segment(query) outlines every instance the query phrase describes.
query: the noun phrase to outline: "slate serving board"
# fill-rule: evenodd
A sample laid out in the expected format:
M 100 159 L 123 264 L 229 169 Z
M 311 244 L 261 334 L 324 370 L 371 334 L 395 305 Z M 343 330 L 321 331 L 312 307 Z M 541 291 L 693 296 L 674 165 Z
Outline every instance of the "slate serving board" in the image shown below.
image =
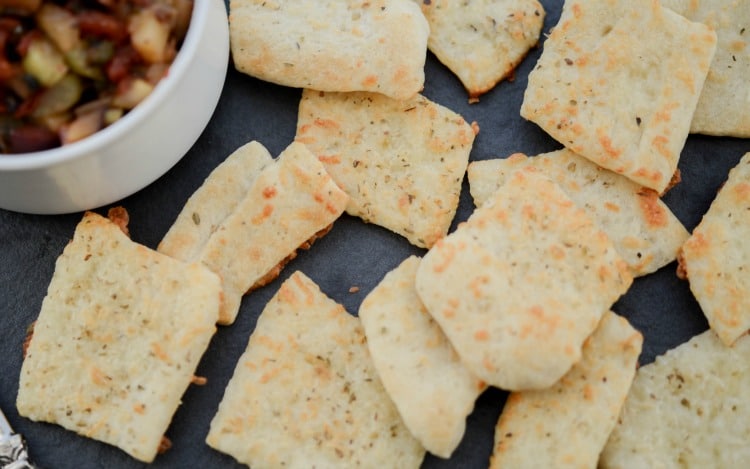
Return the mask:
M 189 387 L 167 433 L 174 446 L 151 465 L 156 468 L 241 467 L 232 458 L 212 450 L 204 442 L 210 422 L 262 308 L 292 271 L 301 270 L 319 284 L 324 292 L 355 314 L 362 300 L 387 272 L 411 254 L 423 255 L 425 251 L 410 245 L 406 240 L 379 227 L 344 214 L 325 237 L 290 263 L 276 281 L 246 297 L 235 325 L 219 328 L 196 373 L 209 379 L 207 385 Z M 81 437 L 54 425 L 32 422 L 19 416 L 14 406 L 21 363 L 21 347 L 27 327 L 37 316 L 57 258 L 72 235 L 82 214 L 51 216 L 27 215 L 0 210 L 0 405 L 13 427 L 27 437 L 34 460 L 45 468 L 133 468 L 145 466 L 114 447 Z M 236 72 L 230 64 L 223 93 L 211 122 L 194 146 L 176 166 L 153 184 L 120 202 L 131 214 L 131 239 L 154 249 L 188 198 L 210 172 L 239 145 L 257 139 L 276 156 L 294 139 L 299 91 L 266 83 Z M 471 160 L 505 157 L 517 151 L 533 155 L 561 147 L 535 125 L 520 118 L 519 111 L 528 75 L 541 53 L 541 47 L 532 51 L 517 70 L 514 79 L 503 83 L 471 105 L 459 80 L 428 52 L 424 95 L 460 113 L 469 122 L 476 121 L 481 129 L 471 153 Z M 685 281 L 676 278 L 674 262 L 655 273 L 636 280 L 631 289 L 612 307 L 646 336 L 641 361 L 642 365 L 707 328 L 706 322 Z M 694 136 L 688 138 L 679 164 L 683 181 L 664 197 L 670 207 L 690 231 L 699 222 L 729 171 L 750 148 L 750 140 Z M 427 455 L 423 468 L 486 468 L 492 450 L 494 426 L 506 397 L 504 392 L 491 388 L 481 396 L 468 422 L 466 436 L 450 461 Z M 547 14 L 543 34 L 548 32 L 559 18 L 562 1 L 542 1 Z M 465 181 L 455 224 L 467 218 L 474 207 Z M 360 289 L 353 294 L 349 291 L 354 285 Z M 105 215 L 107 206 L 96 210 Z

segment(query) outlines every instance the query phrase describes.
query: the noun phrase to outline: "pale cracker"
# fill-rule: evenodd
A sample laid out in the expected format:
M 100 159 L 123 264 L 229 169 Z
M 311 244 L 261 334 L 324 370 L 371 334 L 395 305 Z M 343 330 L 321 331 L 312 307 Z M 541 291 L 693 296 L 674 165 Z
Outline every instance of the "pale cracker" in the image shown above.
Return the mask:
M 260 172 L 273 161 L 272 156 L 264 146 L 255 140 L 238 148 L 212 171 L 202 184 L 191 196 L 158 246 L 158 251 L 173 257 L 184 260 L 193 260 L 197 258 L 210 237 L 227 217 L 231 214 L 247 194 Z
M 731 345 L 739 337 L 750 329 L 750 247 L 750 218 L 748 214 L 750 207 L 750 153 L 746 153 L 729 174 L 727 180 L 718 193 L 709 209 L 682 248 L 680 258 L 680 267 L 689 280 L 691 290 L 708 320 L 710 326 L 726 345 Z
M 371 93 L 327 93 L 304 90 L 299 108 L 296 140 L 305 144 L 324 164 L 328 172 L 350 197 L 346 212 L 362 219 L 385 227 L 405 237 L 416 246 L 429 247 L 446 234 L 456 213 L 464 175 L 476 132 L 460 115 L 420 95 L 404 102 Z
M 260 282 L 265 282 L 269 273 L 276 275 L 287 259 L 295 254 L 296 250 L 329 226 L 343 213 L 348 197 L 333 181 L 323 166 L 303 144 L 291 143 L 273 163 L 268 164 L 254 180 L 240 202 L 229 201 L 234 207 L 231 213 L 212 232 L 201 248 L 197 256 L 192 259 L 202 262 L 221 277 L 224 293 L 219 319 L 219 324 L 231 324 L 236 319 L 243 295 Z M 221 179 L 207 184 L 221 183 Z M 193 217 L 189 212 L 184 217 Z
M 17 406 L 20 414 L 33 420 L 55 423 L 80 434 L 118 447 L 135 458 L 147 462 L 152 461 L 176 409 L 216 328 L 220 298 L 220 281 L 216 275 L 198 264 L 188 264 L 158 253 L 132 241 L 113 222 L 93 213 L 86 213 L 77 227 L 73 238 L 59 257 L 21 370 Z
M 382 385 L 373 366 L 360 320 L 345 311 L 343 307 L 326 296 L 313 281 L 300 272 L 295 272 L 283 284 L 261 313 L 246 350 L 239 361 L 214 418 L 206 441 L 211 447 L 231 455 L 239 461 L 256 469 L 285 467 L 290 468 L 321 467 L 418 468 L 426 451 L 408 431 Z
M 667 188 L 677 167 L 680 155 L 689 131 L 691 119 L 715 50 L 716 34 L 703 24 L 691 22 L 651 0 L 618 0 L 594 2 L 567 0 L 559 21 L 544 44 L 543 53 L 530 75 L 520 115 L 534 122 L 565 146 L 600 165 L 661 193 Z
M 490 469 L 531 467 L 548 468 L 595 468 L 602 450 L 616 422 L 634 377 L 643 341 L 642 335 L 631 326 L 628 321 L 612 312 L 607 312 L 592 335 L 584 343 L 582 357 L 561 380 L 548 389 L 511 393 L 508 397 L 495 430 L 495 444 Z
M 719 136 L 750 137 L 750 4 L 745 0 L 662 0 L 662 5 L 673 10 L 691 20 L 705 23 L 715 31 L 718 39 L 716 51 L 699 99 L 691 124 L 691 132 Z
M 410 0 L 385 0 L 361 1 L 321 0 L 313 2 L 301 2 L 294 0 L 232 0 L 229 5 L 229 24 L 231 51 L 234 64 L 239 71 L 273 83 L 300 88 L 310 88 L 328 91 L 368 91 L 381 93 L 397 99 L 409 99 L 423 89 L 429 25 L 418 7 Z
M 599 467 L 604 469 L 657 468 L 685 467 L 690 468 L 741 468 L 750 466 L 750 404 L 747 398 L 750 381 L 747 365 L 750 360 L 750 337 L 744 336 L 731 347 L 726 346 L 709 330 L 659 357 L 652 363 L 639 368 L 618 421 L 603 451 Z
M 505 159 L 484 160 L 470 163 L 467 171 L 472 196 L 476 205 L 480 205 L 499 187 L 504 183 L 509 174 L 520 167 L 531 166 L 536 167 L 562 187 L 566 193 L 578 206 L 582 207 L 612 240 L 616 249 L 627 263 L 633 276 L 642 276 L 653 272 L 675 260 L 679 249 L 690 234 L 654 190 L 645 188 L 622 176 L 607 170 L 568 150 L 564 149 L 532 157 L 517 153 Z
M 536 0 L 474 0 L 470 2 L 458 2 L 447 0 L 434 0 L 430 1 L 414 0 L 419 3 L 430 27 L 428 47 L 442 63 L 448 67 L 460 80 L 473 100 L 492 89 L 500 81 L 510 76 L 532 47 L 538 42 L 543 24 L 545 13 L 543 6 Z
M 524 168 L 515 172 L 493 196 L 452 233 L 437 243 L 425 256 L 419 268 L 416 281 L 417 291 L 425 305 L 441 327 L 468 368 L 487 383 L 508 390 L 540 389 L 550 386 L 560 378 L 580 359 L 583 342 L 593 332 L 602 316 L 633 282 L 626 266 L 608 238 L 580 208 L 559 187 L 533 168 Z
M 467 417 L 473 409 L 476 398 L 487 387 L 465 367 L 438 325 L 426 310 L 415 290 L 415 280 L 420 258 L 412 255 L 386 275 L 362 302 L 358 313 L 365 331 L 368 346 L 376 369 L 387 392 L 397 407 L 408 429 L 430 453 L 445 458 L 449 458 L 464 436 Z

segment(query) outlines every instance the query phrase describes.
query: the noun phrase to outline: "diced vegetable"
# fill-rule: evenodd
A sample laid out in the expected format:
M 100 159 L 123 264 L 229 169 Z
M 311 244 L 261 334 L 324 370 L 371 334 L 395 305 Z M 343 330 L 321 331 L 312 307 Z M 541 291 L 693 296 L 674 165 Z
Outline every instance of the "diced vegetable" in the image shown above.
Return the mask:
M 53 85 L 63 77 L 67 73 L 68 68 L 62 55 L 49 40 L 42 36 L 36 36 L 30 43 L 23 61 L 23 68 L 25 72 L 31 75 L 43 86 L 48 87 Z
M 126 109 L 132 109 L 150 94 L 154 87 L 148 81 L 138 78 L 130 80 L 124 80 L 118 90 L 118 93 L 114 96 L 113 103 L 114 106 Z
M 149 95 L 168 70 L 187 31 L 194 0 L 0 0 L 0 153 L 21 153 L 49 148 L 79 140 L 118 120 Z
M 59 114 L 65 111 L 71 110 L 79 100 L 83 91 L 83 86 L 79 77 L 72 73 L 68 73 L 54 85 L 43 91 L 38 98 L 37 105 L 31 113 L 31 117 L 38 118 L 54 114 Z
M 170 26 L 167 22 L 160 21 L 153 9 L 146 9 L 132 16 L 129 25 L 129 29 L 131 36 L 131 43 L 137 52 L 149 63 L 156 63 L 165 61 L 167 57 L 167 48 L 170 32 Z
M 38 11 L 36 15 L 36 21 L 42 31 L 46 34 L 62 53 L 67 53 L 78 45 L 80 37 L 76 16 L 66 9 L 51 3 L 46 3 Z
M 62 144 L 68 144 L 82 139 L 100 130 L 103 126 L 103 118 L 104 114 L 102 110 L 95 110 L 77 117 L 70 123 L 63 126 L 60 130 L 60 139 Z

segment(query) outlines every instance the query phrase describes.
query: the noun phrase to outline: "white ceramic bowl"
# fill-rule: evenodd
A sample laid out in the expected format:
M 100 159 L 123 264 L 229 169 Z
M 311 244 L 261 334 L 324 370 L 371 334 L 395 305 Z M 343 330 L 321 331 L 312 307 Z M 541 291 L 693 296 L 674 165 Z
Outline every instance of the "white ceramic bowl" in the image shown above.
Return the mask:
M 229 50 L 228 19 L 223 0 L 195 0 L 190 25 L 181 48 L 167 74 L 145 100 L 114 124 L 78 142 L 46 151 L 16 155 L 0 155 L 0 208 L 26 213 L 51 214 L 71 213 L 100 207 L 117 201 L 143 188 L 165 173 L 185 155 L 205 128 L 218 102 L 227 71 Z

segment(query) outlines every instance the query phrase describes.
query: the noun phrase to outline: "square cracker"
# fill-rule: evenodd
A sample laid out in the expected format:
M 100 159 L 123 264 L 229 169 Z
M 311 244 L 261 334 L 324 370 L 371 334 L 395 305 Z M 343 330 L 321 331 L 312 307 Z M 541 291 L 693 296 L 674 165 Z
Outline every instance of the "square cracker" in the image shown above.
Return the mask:
M 296 141 L 304 143 L 323 163 L 330 174 L 350 197 L 346 210 L 350 214 L 387 228 L 405 237 L 416 246 L 429 247 L 446 234 L 455 215 L 464 175 L 476 132 L 460 115 L 420 95 L 404 102 L 372 93 L 328 93 L 304 90 L 299 108 Z
M 688 278 L 691 290 L 701 307 L 711 327 L 727 346 L 750 329 L 750 244 L 750 218 L 748 214 L 750 207 L 750 153 L 746 153 L 729 173 L 727 180 L 718 193 L 706 214 L 682 247 L 680 258 L 680 272 Z
M 565 146 L 600 165 L 661 193 L 667 188 L 673 175 L 690 128 L 690 123 L 716 47 L 716 34 L 703 24 L 691 22 L 653 0 L 617 0 L 590 2 L 579 0 L 566 0 L 559 21 L 544 44 L 543 53 L 530 76 L 521 109 L 522 116 L 538 125 Z
M 302 2 L 295 0 L 231 0 L 229 4 L 229 27 L 232 58 L 237 70 L 264 80 L 287 86 L 332 91 L 364 91 L 377 92 L 399 99 L 409 99 L 422 90 L 424 83 L 424 74 L 429 26 L 418 6 L 410 0 L 381 0 L 363 1 L 321 0 L 313 2 Z
M 602 316 L 633 282 L 626 264 L 616 251 L 610 240 L 578 206 L 557 185 L 533 168 L 523 168 L 513 173 L 499 190 L 452 233 L 440 241 L 425 255 L 418 269 L 416 281 L 417 292 L 428 310 L 443 330 L 468 368 L 487 383 L 508 390 L 523 390 L 549 387 L 559 379 L 580 359 L 583 342 L 595 329 Z
M 215 330 L 220 300 L 220 282 L 216 275 L 198 264 L 188 264 L 158 253 L 132 241 L 114 223 L 94 213 L 86 213 L 76 229 L 73 239 L 59 257 L 21 370 L 17 406 L 20 414 L 33 420 L 51 422 L 83 435 L 118 447 L 135 458 L 147 462 L 152 461 L 176 409 Z
M 691 20 L 705 23 L 716 32 L 718 41 L 715 55 L 702 90 L 691 124 L 691 132 L 719 136 L 750 137 L 750 7 L 745 0 L 662 0 L 662 5 L 673 10 Z
M 347 468 L 351 467 L 418 468 L 424 456 L 424 448 L 412 437 L 380 382 L 367 349 L 365 336 L 359 319 L 346 312 L 343 307 L 326 296 L 313 281 L 300 272 L 295 272 L 283 284 L 261 313 L 255 329 L 228 385 L 206 440 L 209 445 L 256 469 L 286 467 Z
M 543 6 L 536 0 L 475 0 L 470 3 L 447 0 L 415 1 L 419 3 L 430 26 L 430 34 L 428 38 L 428 47 L 442 63 L 458 76 L 472 100 L 492 89 L 499 82 L 510 75 L 532 47 L 536 45 L 540 36 L 545 14 Z
M 387 392 L 397 407 L 407 427 L 429 452 L 447 459 L 459 444 L 464 434 L 467 415 L 473 410 L 476 398 L 487 387 L 465 367 L 438 325 L 426 310 L 415 290 L 415 280 L 420 258 L 412 255 L 386 275 L 362 302 L 359 312 L 373 362 Z
M 732 347 L 725 346 L 712 331 L 708 330 L 659 357 L 652 363 L 639 368 L 617 423 L 602 453 L 599 467 L 604 469 L 655 468 L 688 467 L 693 468 L 741 468 L 750 466 L 750 404 L 747 398 L 750 381 L 747 365 L 750 360 L 750 337 L 744 336 Z
M 612 312 L 607 312 L 592 335 L 584 343 L 582 357 L 563 378 L 549 389 L 510 393 L 495 430 L 495 443 L 490 468 L 528 467 L 531 460 L 535 468 L 595 468 L 608 436 L 614 427 L 636 372 L 637 363 L 644 338 L 626 320 Z
M 253 150 L 255 157 L 243 160 L 241 166 L 233 157 L 221 165 L 230 164 L 229 168 L 217 168 L 196 193 L 197 203 L 188 202 L 177 220 L 178 226 L 169 232 L 158 248 L 165 252 L 192 253 L 194 257 L 186 259 L 200 261 L 222 277 L 224 296 L 219 318 L 219 324 L 232 324 L 236 318 L 243 295 L 254 288 L 264 285 L 275 278 L 286 262 L 295 256 L 297 248 L 307 246 L 329 227 L 344 211 L 348 197 L 335 183 L 317 158 L 301 143 L 292 143 L 272 162 L 263 167 L 266 157 L 260 149 Z M 209 195 L 227 190 L 221 187 L 229 181 L 225 176 L 228 170 L 236 170 L 240 165 L 253 181 L 240 201 L 229 197 L 218 202 Z M 194 228 L 189 225 L 196 222 L 193 213 L 203 214 L 214 210 L 229 214 L 216 226 L 212 226 L 207 239 L 193 234 Z M 198 249 L 180 244 L 184 241 L 203 244 Z M 256 177 L 252 171 L 261 167 L 262 171 Z M 235 184 L 247 185 L 240 177 Z M 203 224 L 202 214 L 198 220 Z
M 642 276 L 653 272 L 675 260 L 679 249 L 690 234 L 654 190 L 645 188 L 622 176 L 607 170 L 568 150 L 564 149 L 532 157 L 521 154 L 512 155 L 508 158 L 471 162 L 467 170 L 471 193 L 476 205 L 480 205 L 500 187 L 514 170 L 528 166 L 537 168 L 562 187 L 565 192 L 578 206 L 582 207 L 611 239 L 616 249 L 627 263 L 633 276 Z

